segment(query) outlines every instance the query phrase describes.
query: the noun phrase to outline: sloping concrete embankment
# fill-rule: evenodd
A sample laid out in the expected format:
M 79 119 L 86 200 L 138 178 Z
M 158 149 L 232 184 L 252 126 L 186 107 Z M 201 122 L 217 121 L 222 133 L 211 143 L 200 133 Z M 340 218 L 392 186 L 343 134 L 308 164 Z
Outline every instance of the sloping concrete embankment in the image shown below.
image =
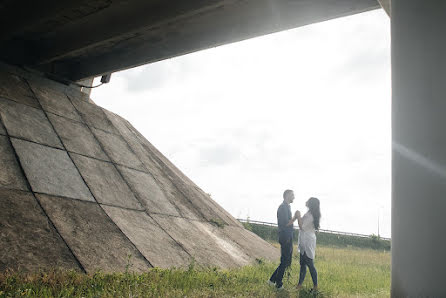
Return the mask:
M 192 262 L 206 266 L 233 267 L 251 263 L 257 258 L 277 260 L 279 256 L 278 250 L 247 230 L 172 164 L 124 119 L 94 104 L 86 95 L 75 89 L 4 64 L 0 64 L 0 270 L 11 269 L 25 271 L 54 268 L 73 269 L 86 272 L 101 271 L 124 271 L 131 263 L 130 270 L 140 272 L 153 267 L 185 267 Z

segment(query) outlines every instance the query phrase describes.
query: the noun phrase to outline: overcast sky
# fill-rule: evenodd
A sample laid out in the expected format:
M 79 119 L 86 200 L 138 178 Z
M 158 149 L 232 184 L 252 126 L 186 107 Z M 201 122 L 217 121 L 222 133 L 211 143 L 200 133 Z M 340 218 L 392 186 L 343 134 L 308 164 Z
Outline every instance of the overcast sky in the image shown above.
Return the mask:
M 97 104 L 126 118 L 153 144 L 198 185 L 235 217 L 272 222 L 276 222 L 276 209 L 281 202 L 283 190 L 292 188 L 297 196 L 291 208 L 306 211 L 305 202 L 311 195 L 320 198 L 322 216 L 320 228 L 376 235 L 380 218 L 380 235 L 390 237 L 390 99 L 390 25 L 388 16 L 381 10 L 365 13 L 316 24 L 211 49 L 113 74 L 111 82 L 93 91 L 92 98 Z

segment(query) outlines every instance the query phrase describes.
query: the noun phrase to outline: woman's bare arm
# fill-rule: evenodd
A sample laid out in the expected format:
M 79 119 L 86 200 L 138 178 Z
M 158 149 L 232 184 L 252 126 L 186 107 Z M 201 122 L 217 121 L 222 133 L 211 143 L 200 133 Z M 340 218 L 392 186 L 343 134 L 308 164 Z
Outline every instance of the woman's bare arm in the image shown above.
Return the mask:
M 294 218 L 296 218 L 298 222 L 299 229 L 302 229 L 302 218 L 299 210 L 296 210 Z

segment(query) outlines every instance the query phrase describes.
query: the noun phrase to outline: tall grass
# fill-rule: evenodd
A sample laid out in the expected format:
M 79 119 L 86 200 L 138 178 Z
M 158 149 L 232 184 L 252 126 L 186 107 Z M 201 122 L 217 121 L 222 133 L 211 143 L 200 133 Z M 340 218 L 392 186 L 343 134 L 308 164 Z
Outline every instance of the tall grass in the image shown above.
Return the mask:
M 199 268 L 191 266 L 187 269 L 163 269 L 155 268 L 145 273 L 139 274 L 127 272 L 107 274 L 99 272 L 87 275 L 75 272 L 63 272 L 57 271 L 29 274 L 7 273 L 0 274 L 0 297 L 290 297 L 314 297 L 308 292 L 312 285 L 309 273 L 304 284 L 304 289 L 298 292 L 294 288 L 297 282 L 299 272 L 298 257 L 295 252 L 292 265 L 285 275 L 284 282 L 285 290 L 279 292 L 265 283 L 278 264 L 260 261 L 257 264 L 240 268 L 224 270 L 213 268 Z M 319 275 L 320 292 L 317 297 L 388 297 L 390 285 L 390 253 L 372 250 L 319 246 L 315 262 Z

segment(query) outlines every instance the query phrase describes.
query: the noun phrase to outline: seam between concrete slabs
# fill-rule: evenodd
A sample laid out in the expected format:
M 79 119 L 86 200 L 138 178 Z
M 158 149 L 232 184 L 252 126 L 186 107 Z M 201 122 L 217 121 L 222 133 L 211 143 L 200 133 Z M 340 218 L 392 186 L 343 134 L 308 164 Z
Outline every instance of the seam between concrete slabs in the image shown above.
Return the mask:
M 157 152 L 153 152 L 150 148 L 146 148 L 147 146 L 142 145 L 145 151 L 149 150 L 150 151 L 151 155 L 149 154 L 149 158 L 152 159 L 151 157 L 152 154 L 153 155 L 156 160 L 156 163 L 162 167 L 160 170 L 163 172 L 167 172 L 165 170 L 166 168 L 168 172 L 174 176 L 176 176 L 178 180 L 183 180 L 175 172 L 155 154 Z M 224 213 L 228 211 L 226 211 L 211 198 L 210 199 L 210 203 L 213 207 L 214 208 L 219 208 L 224 210 L 222 212 L 229 221 L 230 223 L 232 220 L 229 216 Z M 124 124 L 130 132 L 133 136 L 138 140 L 141 138 L 133 131 L 133 129 L 129 127 L 130 123 L 126 121 L 128 123 L 124 123 Z M 172 183 L 181 194 L 189 201 L 192 206 L 195 206 L 187 197 L 177 186 L 175 183 Z M 203 218 L 207 219 L 206 218 L 202 212 L 198 209 L 196 208 Z M 172 164 L 174 167 L 184 175 L 184 173 L 174 165 Z M 217 215 L 221 220 L 226 221 L 222 218 L 221 218 L 217 213 Z M 170 162 L 162 153 L 158 151 L 161 155 L 162 155 Z M 233 226 L 238 226 L 236 225 L 232 225 L 228 223 L 226 224 Z M 192 180 L 191 183 L 195 184 Z M 161 165 L 165 165 L 164 167 Z
M 74 123 L 83 125 L 87 127 L 89 127 L 89 125 L 88 124 L 81 121 L 77 121 L 70 118 L 65 117 L 55 113 L 46 111 L 49 114 L 54 115 L 58 117 L 62 118 L 67 121 L 73 122 Z M 97 160 L 102 161 L 113 163 L 113 161 L 109 160 L 107 160 L 92 156 L 66 149 L 67 152 L 74 153 L 79 155 Z M 101 149 L 104 153 L 105 153 L 103 150 L 102 146 Z M 87 129 L 91 132 L 89 133 L 92 133 L 90 129 Z M 106 132 L 106 131 L 101 130 L 101 131 Z M 96 137 L 95 140 L 97 143 Z
M 102 211 L 106 215 L 125 237 L 133 246 L 140 254 L 144 259 L 152 268 L 154 267 L 152 263 L 147 258 L 137 247 L 131 240 L 105 211 L 100 203 L 97 203 L 100 207 Z M 99 141 L 96 136 L 92 131 L 90 127 L 87 123 L 83 123 L 85 124 L 87 128 L 93 136 L 93 137 L 99 145 L 104 154 L 112 161 L 110 157 L 104 149 L 102 145 Z M 128 183 L 124 178 L 120 172 L 115 164 L 111 162 L 112 165 L 127 185 L 132 193 L 133 194 L 140 205 L 143 206 L 137 197 L 133 190 L 128 184 Z M 83 116 L 72 102 L 71 98 L 65 92 L 65 94 L 76 111 L 79 115 L 81 119 L 85 121 L 84 117 Z M 80 174 L 85 183 L 90 191 L 94 197 L 93 193 L 81 174 Z M 70 158 L 74 164 L 74 162 L 72 159 L 70 154 L 69 153 Z M 104 113 L 101 108 L 102 114 L 103 112 L 105 117 L 106 117 L 105 113 Z M 109 119 L 107 118 L 109 121 L 111 125 L 113 125 Z M 97 201 L 95 197 L 96 203 Z M 142 210 L 137 210 L 140 211 Z
M 143 209 L 137 209 L 126 207 L 111 204 L 105 203 L 99 203 L 81 199 L 77 198 L 69 197 L 61 195 L 56 195 L 43 192 L 34 191 L 30 190 L 26 190 L 15 188 L 10 188 L 2 186 L 0 186 L 0 190 L 12 190 L 20 192 L 28 193 L 32 193 L 42 195 L 69 200 L 73 200 L 75 201 L 95 203 L 101 205 L 129 210 L 129 211 L 144 212 L 149 215 L 161 215 L 161 216 L 177 218 L 184 219 L 191 221 L 203 223 L 211 223 L 205 220 L 200 220 L 192 218 L 179 216 L 175 215 L 157 212 L 150 212 L 147 208 Z M 236 227 L 239 228 L 241 227 Z
M 199 213 L 200 214 L 202 218 L 206 219 L 206 218 L 199 208 L 198 209 L 186 195 L 179 188 L 176 184 L 171 181 L 176 190 L 193 206 L 195 207 L 195 211 Z M 160 161 L 153 152 L 149 152 L 157 159 L 158 159 L 157 162 L 160 166 L 159 170 L 163 173 L 166 173 L 163 168 L 166 168 L 161 165 Z M 134 135 L 134 136 L 139 142 L 139 139 L 137 135 L 125 124 L 130 133 Z M 147 152 L 146 148 L 142 145 L 143 149 L 145 150 L 148 155 L 149 158 L 152 159 L 151 155 Z M 147 169 L 138 156 L 136 156 L 146 169 Z M 177 205 L 169 200 L 175 207 Z M 156 182 L 158 180 L 152 175 Z M 127 140 L 123 138 L 126 143 L 128 144 Z M 158 167 L 156 164 L 154 166 Z M 116 127 L 115 128 L 119 131 Z M 182 215 L 181 211 L 180 214 Z
M 158 226 L 161 230 L 169 236 L 183 251 L 191 257 L 193 258 L 193 256 L 170 234 L 147 212 L 143 210 Z M 114 163 L 113 165 L 123 180 L 127 185 L 141 206 L 143 206 L 141 199 L 137 193 L 131 186 L 129 182 L 125 178 L 116 166 Z M 126 144 L 144 168 L 148 172 L 147 168 L 145 166 L 141 161 L 139 158 L 131 148 L 128 143 L 122 136 L 123 135 L 119 135 L 119 136 Z M 107 157 L 109 157 L 111 161 L 112 160 L 105 150 L 103 148 L 102 144 L 97 139 L 96 135 L 92 132 L 90 128 L 89 128 L 94 137 Z M 119 132 L 119 131 L 110 120 L 106 114 L 102 111 L 109 121 L 114 128 Z M 150 172 L 149 175 L 153 176 Z M 147 172 L 139 171 L 145 173 Z M 127 167 L 131 169 L 133 168 Z M 181 214 L 181 212 L 178 213 Z
M 2 127 L 4 131 L 4 133 L 0 132 L 0 135 L 8 136 L 6 128 L 4 124 L 3 125 L 3 121 L 0 113 L 0 127 Z
M 111 164 L 120 166 L 139 172 L 151 175 L 150 171 L 145 172 L 140 169 L 136 169 L 128 166 L 113 162 L 114 161 L 99 159 L 101 158 L 94 157 L 80 153 L 69 150 L 65 150 L 60 148 L 45 144 L 43 144 L 21 137 L 11 136 L 11 138 L 21 140 L 35 144 L 53 149 L 59 150 L 64 152 L 71 153 L 85 157 L 91 159 Z M 8 136 L 5 134 L 0 134 L 1 135 Z
M 105 215 L 106 216 L 107 216 L 116 227 L 124 236 L 130 243 L 140 254 L 149 265 L 153 268 L 153 267 L 152 263 L 148 260 L 147 259 L 136 246 L 119 227 L 108 215 L 98 202 L 94 195 L 89 186 L 86 182 L 82 174 L 73 160 L 71 156 L 67 151 L 65 145 L 64 145 L 62 140 L 56 130 L 54 126 L 48 116 L 46 111 L 43 108 L 38 97 L 36 95 L 32 89 L 29 85 L 28 81 L 26 79 L 26 82 L 31 89 L 32 92 L 36 98 L 46 117 L 58 138 L 74 166 L 78 172 L 84 184 L 85 184 L 89 191 L 95 201 L 96 202 L 91 202 L 97 204 Z M 74 107 L 80 118 L 84 120 L 82 116 L 76 108 L 77 107 Z M 86 125 L 90 131 L 91 133 L 91 130 L 88 125 Z M 70 98 L 68 98 L 70 102 L 71 104 L 71 102 Z M 65 96 L 67 96 L 65 92 L 64 91 Z M 84 270 L 86 273 L 85 269 Z
M 22 163 L 11 141 L 8 133 L 7 138 L 9 143 L 16 158 L 21 172 L 24 178 L 26 184 L 29 190 L 29 193 L 31 193 L 33 197 L 36 201 L 39 207 L 42 211 L 44 215 L 57 234 L 63 242 L 73 257 L 80 269 L 85 273 L 86 273 L 86 271 L 84 267 L 72 250 L 65 239 L 61 234 L 48 215 L 46 211 L 41 204 L 40 200 L 36 197 L 35 193 L 33 192 L 27 176 L 22 166 Z
M 140 162 L 143 167 L 152 177 L 157 183 L 158 184 L 159 183 L 152 174 L 147 169 L 147 168 L 137 155 L 133 150 L 125 138 L 124 138 L 119 130 L 108 117 L 108 115 L 101 109 L 102 111 L 113 127 L 120 133 L 119 137 L 125 142 L 127 146 L 135 156 L 139 162 Z M 193 259 L 195 259 L 194 258 L 191 253 L 188 252 L 184 246 L 161 226 L 145 209 L 145 213 L 158 225 L 160 229 L 166 233 L 179 247 Z M 117 170 L 126 183 L 134 194 L 139 203 L 143 206 L 141 202 L 141 199 L 125 178 L 117 168 L 116 166 L 115 166 Z M 173 204 L 179 213 L 181 216 L 182 214 L 179 209 L 175 204 Z M 104 151 L 106 155 L 110 158 L 106 152 Z M 163 192 L 164 193 L 163 189 L 160 186 L 160 188 Z M 168 201 L 170 202 L 170 200 L 168 200 L 167 196 L 165 196 Z M 178 217 L 181 218 L 185 218 L 183 215 L 182 217 Z M 133 133 L 130 129 L 129 131 L 133 134 Z M 176 186 L 173 182 L 172 184 L 176 187 Z M 102 149 L 102 144 L 100 144 L 100 145 Z M 96 135 L 93 134 L 95 137 L 96 139 Z M 183 196 L 185 195 L 180 192 Z M 204 215 L 203 218 L 205 218 Z
M 67 117 L 58 113 L 46 110 L 40 103 L 39 99 L 38 99 L 33 90 L 30 91 L 33 92 L 34 97 L 38 102 L 38 103 L 41 108 L 40 109 L 34 106 L 26 104 L 27 103 L 18 102 L 3 96 L 0 96 L 0 100 L 1 99 L 11 102 L 15 104 L 22 105 L 32 108 L 39 111 L 43 111 L 43 112 L 52 114 L 74 122 L 83 124 L 89 127 L 91 126 L 85 122 L 85 121 L 76 108 L 71 102 L 71 98 L 67 95 L 64 92 L 64 94 L 68 99 L 73 106 L 75 107 L 76 111 L 80 117 L 83 121 L 78 121 Z M 122 136 L 119 134 L 113 133 L 97 127 L 93 126 L 90 127 L 92 127 L 103 132 L 111 134 L 117 136 Z M 29 86 L 28 82 L 26 81 L 27 86 Z M 98 107 L 102 109 L 101 107 L 97 106 Z
M 21 102 L 18 102 L 9 98 L 2 96 L 0 96 L 0 99 L 5 100 L 9 102 L 11 102 L 15 104 L 22 105 L 38 110 L 40 110 L 34 106 Z M 25 82 L 26 84 L 28 83 L 26 82 Z M 32 98 L 31 96 L 30 98 Z
M 51 197 L 66 200 L 70 200 L 83 202 L 87 203 L 100 205 L 103 212 L 106 212 L 102 209 L 102 205 L 132 211 L 146 214 L 150 218 L 151 218 L 156 225 L 171 239 L 175 242 L 178 246 L 182 250 L 193 259 L 194 257 L 185 249 L 183 245 L 174 238 L 160 225 L 156 219 L 152 217 L 152 214 L 161 215 L 167 217 L 173 217 L 178 218 L 204 223 L 209 223 L 205 221 L 200 221 L 177 216 L 159 213 L 150 213 L 145 210 L 134 209 L 118 206 L 107 204 L 98 203 L 79 199 L 56 195 L 48 194 L 44 193 L 36 192 L 36 194 L 42 194 Z M 107 217 L 117 226 L 111 218 L 110 218 L 107 213 Z M 150 266 L 154 267 L 151 263 Z M 25 190 L 21 192 L 26 192 Z M 121 229 L 119 230 L 123 233 Z M 142 253 L 138 250 L 142 254 Z
M 126 166 L 124 166 L 124 167 L 148 174 L 152 177 L 160 189 L 163 193 L 166 199 L 176 210 L 181 217 L 185 217 L 178 206 L 174 203 L 176 202 L 170 200 L 168 195 L 167 195 L 165 190 L 160 186 L 160 183 L 156 177 L 150 172 L 146 166 L 135 152 L 131 147 L 127 140 L 121 135 L 121 137 L 123 140 L 127 145 L 146 171 L 146 172 Z M 121 133 L 118 128 L 117 128 L 109 118 L 109 122 L 110 121 L 117 131 Z M 147 157 L 152 160 L 152 159 L 148 153 L 147 151 Z M 134 134 L 129 128 L 129 132 L 134 135 Z M 175 184 L 173 182 L 174 187 L 176 188 Z M 108 116 L 106 113 L 106 117 L 108 118 Z M 134 191 L 133 188 L 132 191 Z M 181 194 L 184 196 L 182 193 Z
M 126 207 L 116 205 L 107 203 L 100 203 L 84 200 L 82 199 L 69 197 L 61 195 L 57 195 L 41 192 L 34 192 L 35 194 L 39 194 L 51 197 L 59 198 L 69 200 L 84 202 L 97 203 L 95 204 L 106 206 L 118 208 L 126 210 L 140 212 L 144 212 L 148 215 L 161 215 L 167 217 L 171 217 L 185 219 L 191 221 L 199 222 L 204 223 L 209 223 L 208 221 L 204 221 L 191 218 L 183 217 L 170 214 L 161 213 L 157 212 L 150 212 L 147 208 L 145 209 L 137 209 Z M 0 189 L 10 190 L 14 190 L 26 192 L 31 192 L 18 189 L 8 188 L 4 187 L 0 187 Z
M 123 167 L 129 169 L 142 173 L 150 175 L 155 181 L 157 181 L 153 175 L 149 171 L 145 172 L 139 169 L 136 169 L 109 161 L 100 159 L 86 155 L 71 151 L 59 148 L 29 140 L 21 137 L 11 137 L 9 138 L 21 140 L 31 143 L 57 150 L 70 153 L 85 157 L 94 160 L 114 165 L 114 166 L 118 165 Z M 180 211 L 179 214 L 182 216 L 177 216 L 168 214 L 153 212 L 147 211 L 151 214 L 160 214 L 174 217 L 183 218 L 200 222 L 210 222 L 206 220 L 200 220 L 189 217 L 182 215 Z M 98 204 L 117 207 L 123 208 L 131 210 L 149 210 L 148 208 L 136 209 L 120 206 L 105 203 L 101 203 L 97 202 Z M 135 197 L 142 206 L 141 202 L 135 193 L 133 189 L 129 187 L 130 189 L 135 196 Z M 91 194 L 91 191 L 88 185 L 83 178 L 82 174 L 81 176 L 82 180 L 87 186 Z M 55 194 L 50 194 L 42 192 L 34 192 L 52 196 Z M 77 199 L 75 198 L 68 197 L 61 195 L 57 195 L 60 197 L 64 197 L 72 199 Z M 73 162 L 76 169 L 80 172 L 77 167 L 75 163 Z M 176 209 L 179 207 L 173 204 Z M 72 161 L 70 154 L 69 153 L 70 159 Z M 127 184 L 126 180 L 123 181 Z M 78 199 L 82 201 L 86 200 Z M 160 188 L 163 192 L 165 191 Z M 93 195 L 94 200 L 96 200 Z
M 1 99 L 13 102 L 17 104 L 21 104 L 27 106 L 27 107 L 36 108 L 36 107 L 29 104 L 24 103 L 22 102 L 18 102 L 10 98 L 5 96 L 6 95 L 1 95 L 0 97 Z M 35 99 L 36 98 L 30 97 L 32 96 L 28 96 L 24 95 L 27 97 Z M 28 82 L 23 82 L 28 86 L 30 86 L 26 83 Z M 20 79 L 24 80 L 21 76 Z
M 67 117 L 58 113 L 53 112 L 44 110 L 46 111 L 46 112 L 63 118 L 70 121 L 83 124 L 90 127 L 90 126 L 94 128 L 103 132 L 111 134 L 115 136 L 120 136 L 119 134 L 113 133 L 97 127 L 92 125 L 87 124 L 84 120 L 82 116 L 80 115 L 79 111 L 75 108 L 78 114 L 83 121 L 80 121 L 70 118 Z M 67 95 L 64 92 L 64 94 L 68 99 L 73 106 L 74 106 L 71 101 L 71 98 Z
M 129 187 L 132 192 L 141 204 L 137 194 L 120 172 L 116 167 L 116 165 L 123 166 L 129 169 L 148 174 L 159 184 L 157 179 L 147 168 L 131 147 L 125 138 L 123 138 L 121 134 L 115 134 L 93 126 L 96 129 L 117 136 L 122 139 L 130 150 L 141 164 L 146 171 L 130 167 L 130 166 L 114 162 L 106 152 L 94 133 L 91 130 L 90 126 L 85 121 L 82 116 L 72 102 L 71 97 L 64 92 L 64 96 L 66 96 L 74 108 L 77 113 L 83 121 L 78 121 L 53 112 L 48 111 L 41 105 L 40 100 L 25 78 L 24 82 L 28 87 L 39 105 L 41 109 L 22 103 L 17 102 L 8 98 L 0 97 L 19 105 L 24 105 L 36 110 L 40 110 L 44 113 L 52 128 L 62 145 L 63 149 L 46 144 L 44 144 L 21 137 L 17 136 L 11 136 L 14 138 L 26 141 L 51 148 L 76 154 L 97 160 L 113 164 L 120 175 Z M 86 126 L 92 134 L 104 153 L 110 160 L 105 160 L 80 153 L 69 150 L 67 150 L 54 126 L 48 117 L 48 113 L 61 117 L 69 121 L 82 124 Z M 194 205 L 192 201 L 188 199 L 186 195 L 180 190 L 176 184 L 172 182 L 172 184 L 179 193 L 193 206 L 195 206 L 195 211 L 198 212 L 201 217 L 206 218 L 202 212 Z M 190 218 L 185 216 L 184 216 L 176 204 L 170 200 L 169 200 L 167 195 L 166 198 L 176 209 L 183 218 Z M 102 112 L 112 126 L 119 132 L 115 125 L 108 119 L 108 115 L 104 112 L 102 107 L 97 106 Z M 164 173 L 166 169 L 170 172 L 173 172 L 170 168 L 161 166 L 160 170 Z M 129 131 L 137 140 L 139 139 L 132 130 L 128 128 L 126 123 L 124 123 Z M 156 163 L 162 164 L 160 159 L 156 157 Z M 76 164 L 72 161 L 79 173 L 80 172 Z M 88 184 L 84 181 L 88 188 Z M 147 151 L 145 147 L 142 148 Z M 8 129 L 4 126 L 5 130 Z M 149 158 L 152 159 L 149 155 L 148 153 Z M 165 191 L 161 188 L 164 193 Z M 212 205 L 216 206 L 211 202 Z M 80 177 L 84 180 L 82 176 Z
M 157 160 L 158 165 L 159 164 L 164 164 L 167 169 L 171 174 L 175 175 L 178 179 L 178 180 L 182 180 L 182 178 L 178 176 L 175 172 L 176 169 L 178 171 L 187 178 L 193 183 L 195 188 L 199 188 L 198 192 L 204 192 L 202 189 L 186 176 L 181 170 L 168 160 L 169 159 L 162 154 L 162 153 L 157 150 L 167 161 L 171 163 L 174 168 L 173 171 L 167 163 L 162 162 L 161 158 L 158 157 L 152 149 L 148 148 L 147 148 Z M 233 218 L 232 217 L 226 210 L 211 198 L 210 199 L 209 201 L 213 208 L 218 208 L 223 210 L 222 212 L 224 216 L 225 217 L 231 222 Z M 128 126 L 131 125 L 127 120 L 125 124 L 127 128 L 137 139 L 141 138 Z M 217 216 L 224 221 L 225 220 L 218 215 Z M 232 226 L 236 226 L 238 225 L 233 225 L 228 223 L 228 225 Z M 194 205 L 192 202 L 190 204 Z M 146 147 L 145 145 L 144 148 Z
M 152 150 L 148 149 L 152 154 L 155 158 L 157 163 L 159 164 L 161 168 L 160 170 L 165 173 L 169 173 L 170 175 L 174 176 L 178 179 L 176 180 L 180 180 L 182 179 L 159 158 L 156 155 Z M 210 221 L 206 219 L 206 217 L 203 212 L 199 209 L 197 207 L 176 184 L 172 182 L 172 183 L 182 196 L 186 198 L 186 199 L 190 204 L 196 208 L 196 209 L 204 219 L 208 222 L 210 222 Z M 220 206 L 216 206 L 211 202 L 214 208 L 223 208 Z M 221 220 L 226 221 L 218 215 L 217 215 L 220 219 Z
M 54 85 L 55 88 L 61 92 L 65 92 L 68 90 L 76 90 L 76 88 L 70 85 L 65 85 L 62 87 L 56 82 L 44 76 L 42 72 L 35 70 L 13 65 L 0 61 L 0 67 L 3 72 L 10 74 L 15 75 L 21 78 L 26 81 L 36 79 L 48 84 Z

